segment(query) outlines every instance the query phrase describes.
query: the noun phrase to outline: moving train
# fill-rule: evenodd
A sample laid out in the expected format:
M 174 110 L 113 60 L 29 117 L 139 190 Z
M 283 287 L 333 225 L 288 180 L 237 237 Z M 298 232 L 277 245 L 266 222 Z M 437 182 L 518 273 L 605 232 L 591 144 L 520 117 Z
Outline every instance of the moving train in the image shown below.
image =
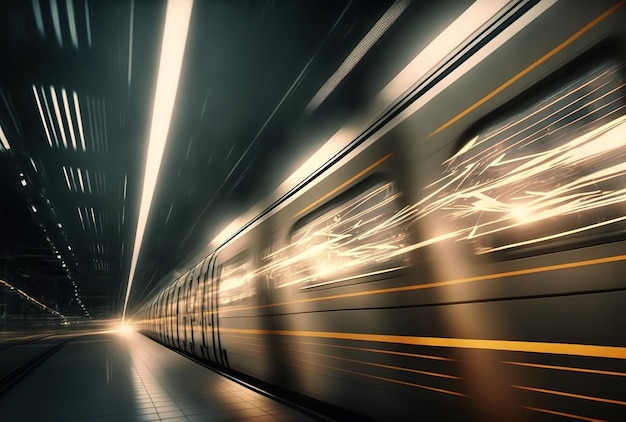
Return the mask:
M 477 2 L 464 10 L 408 64 L 364 110 L 358 131 L 340 149 L 242 223 L 208 255 L 188 262 L 188 272 L 170 280 L 133 317 L 133 321 L 151 338 L 203 360 L 371 418 L 385 420 L 626 420 L 626 198 L 626 1 L 561 2 L 543 1 Z

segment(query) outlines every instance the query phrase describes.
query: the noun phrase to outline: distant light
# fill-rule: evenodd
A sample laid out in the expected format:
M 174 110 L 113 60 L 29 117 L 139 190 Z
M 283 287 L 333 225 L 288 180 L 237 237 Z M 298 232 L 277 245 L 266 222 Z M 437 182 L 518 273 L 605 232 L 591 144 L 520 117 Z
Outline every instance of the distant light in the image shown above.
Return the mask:
M 58 228 L 62 228 L 62 224 L 61 223 L 57 223 Z
M 25 187 L 26 185 L 27 187 L 27 181 L 25 179 L 21 179 L 20 181 L 21 185 Z
M 37 166 L 36 165 L 32 157 L 31 156 L 30 161 L 35 171 L 38 172 Z
M 33 205 L 31 205 L 31 207 L 32 211 L 36 213 L 37 211 L 36 207 Z
M 68 245 L 68 250 L 70 250 L 71 252 L 72 249 L 70 245 Z
M 8 141 L 1 126 L 0 127 L 0 141 L 5 150 L 10 150 L 10 146 Z
M 142 196 L 130 270 L 122 316 L 122 323 L 124 320 L 137 262 L 155 188 L 171 121 L 185 48 L 187 35 L 193 4 L 193 0 L 168 0 L 156 89 L 149 140 L 148 151 L 142 191 Z
M 59 259 L 61 259 L 61 255 L 59 254 L 58 254 L 55 256 Z

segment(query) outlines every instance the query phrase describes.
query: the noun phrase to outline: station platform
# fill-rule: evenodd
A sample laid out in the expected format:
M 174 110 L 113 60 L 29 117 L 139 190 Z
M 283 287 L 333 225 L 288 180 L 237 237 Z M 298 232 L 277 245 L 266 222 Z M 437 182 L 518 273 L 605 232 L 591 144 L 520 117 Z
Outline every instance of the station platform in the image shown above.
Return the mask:
M 271 421 L 282 422 L 319 420 L 317 418 L 251 389 L 169 349 L 136 332 L 121 333 L 111 330 L 88 331 L 35 335 L 23 335 L 18 339 L 0 343 L 0 379 L 5 380 L 0 397 L 0 421 L 219 421 Z M 27 373 L 15 376 L 9 387 L 12 371 L 46 354 Z

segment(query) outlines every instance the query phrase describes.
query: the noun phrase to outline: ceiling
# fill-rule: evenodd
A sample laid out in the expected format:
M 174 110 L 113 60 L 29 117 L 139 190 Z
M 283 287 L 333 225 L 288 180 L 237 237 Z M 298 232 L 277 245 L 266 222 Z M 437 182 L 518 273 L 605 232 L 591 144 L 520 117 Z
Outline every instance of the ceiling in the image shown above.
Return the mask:
M 0 4 L 0 126 L 11 149 L 0 148 L 0 265 L 0 275 L 66 315 L 112 316 L 120 314 L 128 282 L 136 234 L 166 8 L 166 1 L 14 0 Z M 391 49 L 420 16 L 428 16 L 431 6 L 400 1 L 194 1 L 175 104 L 157 184 L 137 264 L 129 307 L 142 303 L 164 276 L 205 247 L 228 223 L 277 187 L 302 159 L 320 147 L 357 110 L 414 56 L 414 51 Z

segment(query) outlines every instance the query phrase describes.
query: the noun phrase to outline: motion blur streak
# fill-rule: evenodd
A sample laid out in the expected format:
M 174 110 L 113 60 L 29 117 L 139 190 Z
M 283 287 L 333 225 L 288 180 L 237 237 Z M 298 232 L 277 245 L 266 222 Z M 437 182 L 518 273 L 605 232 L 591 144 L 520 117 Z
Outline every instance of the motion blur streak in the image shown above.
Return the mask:
M 134 275 L 144 233 L 157 180 L 164 149 L 168 134 L 178 86 L 193 3 L 193 0 L 169 0 L 167 7 L 164 31 L 153 112 L 149 138 L 149 141 L 137 230 L 135 238 L 129 277 L 122 315 L 122 321 L 124 321 Z
M 373 342 L 403 344 L 407 345 L 470 349 L 496 350 L 518 352 L 554 354 L 620 359 L 626 359 L 626 348 L 622 347 L 592 345 L 586 344 L 575 344 L 517 341 L 503 340 L 448 338 L 405 336 L 335 332 L 271 330 L 221 328 L 221 331 L 228 332 L 249 334 L 286 336 L 337 339 Z
M 563 416 L 569 418 L 577 419 L 586 421 L 591 422 L 603 422 L 603 420 L 591 418 L 586 417 L 563 412 L 555 411 L 547 409 L 540 408 L 528 406 L 523 406 L 523 408 L 539 412 L 551 414 L 559 416 Z

